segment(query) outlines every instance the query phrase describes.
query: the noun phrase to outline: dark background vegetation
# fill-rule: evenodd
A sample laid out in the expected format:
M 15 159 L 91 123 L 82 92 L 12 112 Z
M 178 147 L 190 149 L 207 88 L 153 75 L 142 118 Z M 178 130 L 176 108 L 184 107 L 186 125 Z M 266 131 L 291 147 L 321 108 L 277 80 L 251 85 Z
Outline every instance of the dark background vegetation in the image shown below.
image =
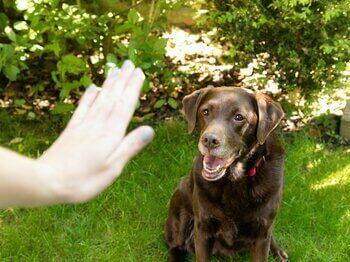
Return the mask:
M 1 105 L 8 108 L 17 114 L 22 114 L 30 118 L 34 118 L 44 113 L 63 114 L 72 110 L 84 89 L 92 82 L 101 84 L 110 67 L 120 66 L 123 60 L 130 59 L 145 71 L 147 77 L 137 114 L 139 120 L 149 119 L 155 116 L 163 118 L 178 111 L 179 103 L 185 94 L 209 84 L 218 85 L 240 85 L 244 77 L 238 72 L 245 67 L 259 75 L 252 80 L 258 89 L 263 89 L 270 80 L 277 84 L 281 92 L 278 96 L 292 92 L 292 96 L 306 96 L 315 91 L 332 89 L 339 86 L 339 81 L 349 59 L 350 45 L 350 4 L 349 0 L 335 1 L 289 0 L 261 1 L 228 1 L 144 0 L 118 1 L 114 0 L 66 1 L 51 0 L 43 1 L 20 0 L 16 1 L 2 0 L 0 6 L 0 92 Z M 231 67 L 221 70 L 220 81 L 213 79 L 211 70 L 200 82 L 200 68 L 204 64 L 196 64 L 197 70 L 178 70 L 184 62 L 168 56 L 168 49 L 177 44 L 163 36 L 175 27 L 196 33 L 200 41 L 206 37 L 210 42 L 221 46 L 221 54 L 212 61 L 208 59 L 207 64 L 221 65 L 226 64 Z M 201 54 L 185 54 L 187 60 L 202 59 Z M 183 55 L 180 48 L 178 56 Z

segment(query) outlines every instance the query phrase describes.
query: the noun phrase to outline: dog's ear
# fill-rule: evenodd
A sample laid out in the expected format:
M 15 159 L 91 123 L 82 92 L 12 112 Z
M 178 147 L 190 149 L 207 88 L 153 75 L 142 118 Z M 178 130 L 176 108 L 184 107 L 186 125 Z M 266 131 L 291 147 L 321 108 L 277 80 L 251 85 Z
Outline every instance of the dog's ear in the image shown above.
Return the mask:
M 188 125 L 189 133 L 192 133 L 195 128 L 197 120 L 197 114 L 198 108 L 202 100 L 206 95 L 212 88 L 213 87 L 207 87 L 202 89 L 194 91 L 194 92 L 184 97 L 182 101 L 183 105 L 183 109 Z
M 284 116 L 283 110 L 279 103 L 275 102 L 268 96 L 261 93 L 256 93 L 255 95 L 258 107 L 258 117 L 257 138 L 259 144 L 263 144 L 267 138 L 270 133 L 277 127 Z

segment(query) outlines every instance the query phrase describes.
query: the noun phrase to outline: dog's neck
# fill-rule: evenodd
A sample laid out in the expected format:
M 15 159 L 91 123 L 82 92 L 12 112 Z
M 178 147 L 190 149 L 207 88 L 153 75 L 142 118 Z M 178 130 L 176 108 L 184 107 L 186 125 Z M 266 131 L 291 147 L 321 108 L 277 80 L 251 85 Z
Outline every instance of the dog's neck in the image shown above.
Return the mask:
M 255 144 L 247 151 L 249 152 L 245 152 L 236 160 L 235 160 L 227 170 L 230 179 L 236 180 L 246 176 L 255 176 L 257 170 L 262 164 L 265 160 L 266 152 L 266 146 L 265 144 L 259 145 L 261 144 Z

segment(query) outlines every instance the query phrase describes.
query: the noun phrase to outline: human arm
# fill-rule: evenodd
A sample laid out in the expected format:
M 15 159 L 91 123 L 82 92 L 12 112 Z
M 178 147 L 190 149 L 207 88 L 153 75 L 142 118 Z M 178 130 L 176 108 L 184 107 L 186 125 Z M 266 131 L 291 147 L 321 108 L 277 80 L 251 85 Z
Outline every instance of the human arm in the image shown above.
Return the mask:
M 38 160 L 31 159 L 5 149 L 0 148 L 0 208 L 19 206 L 39 206 L 63 203 L 77 203 L 86 201 L 96 196 L 113 182 L 120 174 L 126 162 L 152 140 L 154 133 L 150 127 L 146 126 L 139 127 L 125 136 L 128 124 L 133 114 L 144 79 L 144 74 L 140 69 L 136 69 L 131 62 L 127 60 L 120 70 L 115 70 L 107 77 L 100 92 L 94 85 L 88 88 L 81 100 L 72 118 L 63 132 L 48 150 Z

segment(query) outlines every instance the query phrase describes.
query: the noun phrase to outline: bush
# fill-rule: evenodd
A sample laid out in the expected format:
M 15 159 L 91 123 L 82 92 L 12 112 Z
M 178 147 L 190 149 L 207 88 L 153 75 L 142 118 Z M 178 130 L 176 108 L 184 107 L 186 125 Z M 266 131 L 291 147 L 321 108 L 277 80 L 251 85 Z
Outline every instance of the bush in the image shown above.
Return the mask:
M 92 81 L 100 83 L 104 75 L 111 67 L 120 66 L 123 60 L 130 59 L 138 66 L 150 73 L 160 70 L 163 66 L 166 41 L 158 36 L 164 27 L 162 15 L 165 1 L 152 1 L 151 6 L 144 17 L 137 11 L 136 6 L 126 2 L 122 9 L 105 7 L 101 4 L 113 1 L 87 1 L 82 8 L 79 1 L 69 1 L 47 0 L 22 0 L 20 1 L 0 1 L 0 80 L 3 85 L 7 81 L 16 81 L 30 86 L 30 90 L 21 90 L 31 94 L 52 89 L 59 90 L 59 96 L 62 101 L 72 95 L 80 93 L 80 89 L 89 85 Z M 62 107 L 63 111 L 70 110 L 72 107 Z
M 217 28 L 222 41 L 226 41 L 232 44 L 230 55 L 230 59 L 235 62 L 236 68 L 244 67 L 250 61 L 255 58 L 257 54 L 265 53 L 269 54 L 268 62 L 277 69 L 269 74 L 277 74 L 279 83 L 284 86 L 299 87 L 306 89 L 324 86 L 335 81 L 339 75 L 345 68 L 350 56 L 350 0 L 337 1 L 287 0 L 273 0 L 241 1 L 213 0 L 208 2 L 212 10 L 207 14 L 205 22 L 209 22 L 212 26 Z

